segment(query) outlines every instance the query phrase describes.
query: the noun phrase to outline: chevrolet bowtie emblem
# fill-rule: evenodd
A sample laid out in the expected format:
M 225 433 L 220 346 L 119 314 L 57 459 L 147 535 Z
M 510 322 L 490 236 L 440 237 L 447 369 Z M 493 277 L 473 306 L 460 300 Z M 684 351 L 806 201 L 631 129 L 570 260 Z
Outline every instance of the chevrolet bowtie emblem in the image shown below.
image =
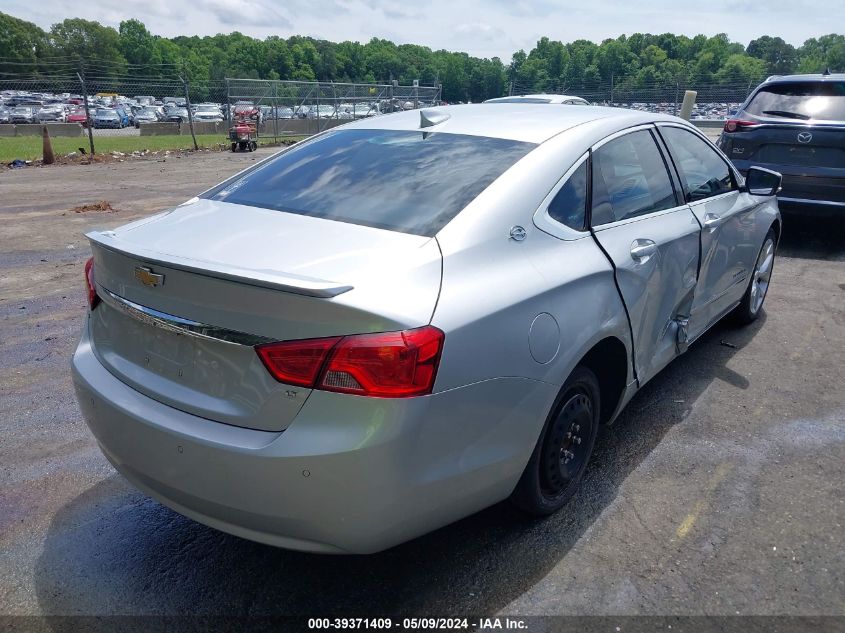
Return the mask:
M 136 279 L 146 286 L 154 287 L 164 285 L 164 275 L 153 273 L 151 269 L 145 267 L 137 266 L 134 270 L 134 274 Z

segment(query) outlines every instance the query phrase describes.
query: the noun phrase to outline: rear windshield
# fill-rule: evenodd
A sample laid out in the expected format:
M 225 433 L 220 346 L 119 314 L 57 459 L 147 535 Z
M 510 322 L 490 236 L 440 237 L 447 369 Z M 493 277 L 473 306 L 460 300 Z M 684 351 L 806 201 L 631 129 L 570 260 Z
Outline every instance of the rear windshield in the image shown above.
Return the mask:
M 433 236 L 508 168 L 534 148 L 534 144 L 509 140 L 476 136 L 414 131 L 370 130 L 338 130 L 297 146 L 240 177 L 230 180 L 203 195 L 209 199 L 265 208 L 420 235 Z
M 840 121 L 845 121 L 845 82 L 827 81 L 818 83 L 812 82 L 778 83 L 763 88 L 753 98 L 746 109 L 751 114 L 764 117 L 778 117 L 791 118 L 787 115 L 797 115 L 792 118 Z

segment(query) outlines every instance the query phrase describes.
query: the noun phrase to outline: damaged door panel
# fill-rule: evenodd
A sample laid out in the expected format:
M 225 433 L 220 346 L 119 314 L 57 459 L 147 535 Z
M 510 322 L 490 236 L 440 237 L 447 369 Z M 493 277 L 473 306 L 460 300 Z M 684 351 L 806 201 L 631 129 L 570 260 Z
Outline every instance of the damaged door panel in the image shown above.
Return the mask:
M 614 266 L 617 284 L 628 312 L 634 344 L 634 368 L 640 384 L 644 383 L 686 348 L 689 337 L 688 327 L 695 296 L 700 254 L 699 236 L 701 228 L 690 208 L 680 201 L 668 171 L 668 166 L 649 129 L 639 129 L 613 138 L 594 150 L 592 160 L 592 221 L 593 235 Z
M 760 240 L 756 229 L 759 201 L 747 193 L 741 191 L 737 179 L 730 166 L 708 142 L 687 128 L 672 124 L 660 124 L 658 128 L 678 173 L 685 198 L 701 226 L 701 260 L 697 290 L 690 315 L 689 338 L 694 340 L 739 302 L 747 286 L 750 272 L 758 252 Z

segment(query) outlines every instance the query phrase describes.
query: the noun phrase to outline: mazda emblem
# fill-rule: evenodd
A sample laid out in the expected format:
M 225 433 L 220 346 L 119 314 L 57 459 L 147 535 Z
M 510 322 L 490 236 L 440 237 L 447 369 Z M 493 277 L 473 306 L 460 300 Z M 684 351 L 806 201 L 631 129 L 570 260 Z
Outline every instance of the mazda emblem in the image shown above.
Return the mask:
M 812 134 L 809 132 L 800 132 L 797 136 L 797 140 L 801 143 L 805 144 L 811 142 L 812 138 Z

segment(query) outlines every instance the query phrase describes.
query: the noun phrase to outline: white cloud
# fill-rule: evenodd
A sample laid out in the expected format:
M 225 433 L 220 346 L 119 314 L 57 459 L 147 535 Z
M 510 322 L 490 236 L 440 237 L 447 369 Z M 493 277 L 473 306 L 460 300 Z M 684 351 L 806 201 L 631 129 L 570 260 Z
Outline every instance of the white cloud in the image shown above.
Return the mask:
M 500 56 L 506 63 L 517 48 L 531 49 L 540 35 L 566 42 L 584 38 L 599 42 L 607 38 L 637 32 L 713 35 L 722 31 L 743 44 L 764 34 L 778 35 L 793 44 L 840 29 L 830 16 L 841 15 L 841 0 L 768 0 L 763 11 L 754 0 L 710 0 L 701 4 L 674 0 L 642 0 L 625 4 L 611 0 L 594 0 L 589 3 L 566 3 L 541 0 L 429 0 L 424 4 L 390 0 L 197 0 L 175 3 L 169 0 L 153 0 L 140 4 L 116 0 L 69 4 L 61 0 L 42 0 L 34 4 L 26 0 L 3 0 L 3 11 L 46 27 L 67 17 L 84 17 L 117 27 L 121 20 L 134 17 L 144 22 L 151 32 L 170 37 L 177 35 L 209 35 L 236 30 L 257 37 L 303 34 L 335 41 L 350 40 L 365 42 L 374 37 L 386 37 L 398 43 L 417 43 L 436 49 L 458 50 L 485 57 Z

